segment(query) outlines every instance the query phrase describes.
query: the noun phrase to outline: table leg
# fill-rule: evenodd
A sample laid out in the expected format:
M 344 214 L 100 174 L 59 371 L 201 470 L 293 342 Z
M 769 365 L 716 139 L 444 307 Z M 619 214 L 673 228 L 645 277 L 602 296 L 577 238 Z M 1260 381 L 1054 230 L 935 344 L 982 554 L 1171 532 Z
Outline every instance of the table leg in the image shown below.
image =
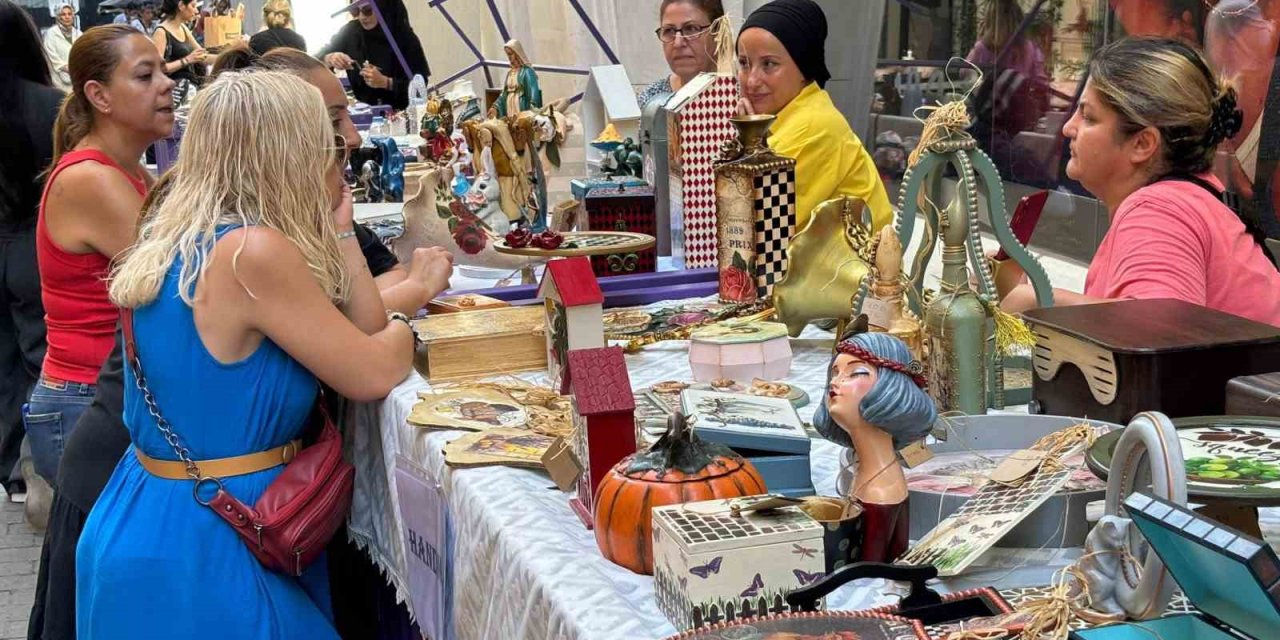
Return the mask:
M 1262 537 L 1258 520 L 1258 512 L 1256 507 L 1236 504 L 1229 502 L 1213 502 L 1200 507 L 1197 511 L 1202 515 L 1218 522 L 1234 528 L 1244 533 L 1259 539 Z

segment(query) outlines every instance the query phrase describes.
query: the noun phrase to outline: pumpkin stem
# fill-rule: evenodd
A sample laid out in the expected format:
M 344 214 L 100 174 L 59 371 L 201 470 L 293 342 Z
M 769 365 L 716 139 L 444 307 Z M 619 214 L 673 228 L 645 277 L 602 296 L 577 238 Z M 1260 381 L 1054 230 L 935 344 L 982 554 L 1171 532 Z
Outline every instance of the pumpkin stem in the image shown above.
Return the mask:
M 655 471 L 663 473 L 673 470 L 678 470 L 687 475 L 692 475 L 707 467 L 717 458 L 740 459 L 739 455 L 723 444 L 703 441 L 696 437 L 695 431 L 688 423 L 688 417 L 678 412 L 668 418 L 668 430 L 646 453 L 636 455 L 626 469 L 627 474 Z

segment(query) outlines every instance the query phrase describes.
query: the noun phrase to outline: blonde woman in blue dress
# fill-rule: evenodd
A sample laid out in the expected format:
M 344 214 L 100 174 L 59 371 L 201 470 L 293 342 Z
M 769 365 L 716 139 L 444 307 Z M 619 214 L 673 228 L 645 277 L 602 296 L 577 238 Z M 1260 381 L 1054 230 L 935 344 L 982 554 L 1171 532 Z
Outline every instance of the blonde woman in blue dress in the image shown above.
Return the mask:
M 345 261 L 341 243 L 353 243 L 351 194 L 337 177 L 347 146 L 335 133 L 319 91 L 291 73 L 225 73 L 197 95 L 176 167 L 157 185 L 155 199 L 144 208 L 139 239 L 114 269 L 109 293 L 117 306 L 133 309 L 137 351 L 156 403 L 195 461 L 239 457 L 280 448 L 301 435 L 321 381 L 355 401 L 383 398 L 410 370 L 414 342 L 406 317 L 389 315 L 380 329 L 362 330 L 342 312 L 378 292 L 368 269 Z M 77 629 L 80 640 L 115 638 L 278 638 L 335 639 L 323 555 L 297 577 L 267 570 L 226 522 L 196 500 L 194 480 L 170 478 L 138 454 L 168 462 L 178 459 L 151 415 L 127 367 L 124 420 L 134 448 L 124 455 L 89 516 L 77 549 Z M 222 476 L 225 489 L 245 504 L 254 504 L 284 467 L 244 464 L 245 473 Z

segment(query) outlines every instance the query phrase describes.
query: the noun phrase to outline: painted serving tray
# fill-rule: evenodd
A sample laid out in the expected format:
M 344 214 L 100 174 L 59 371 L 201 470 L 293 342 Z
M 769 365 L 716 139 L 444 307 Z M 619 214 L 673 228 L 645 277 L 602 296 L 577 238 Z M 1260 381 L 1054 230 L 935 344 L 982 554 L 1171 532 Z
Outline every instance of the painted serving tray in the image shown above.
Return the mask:
M 822 640 L 929 640 L 923 626 L 917 621 L 884 614 L 857 612 L 808 612 L 775 615 L 729 624 L 718 624 L 686 632 L 672 637 L 667 640 L 739 640 L 752 639 L 805 640 L 809 639 Z
M 1173 419 L 1186 464 L 1188 497 L 1226 499 L 1242 504 L 1265 505 L 1280 504 L 1280 419 L 1259 417 L 1218 416 Z M 1087 453 L 1086 463 L 1100 478 L 1106 478 L 1112 462 L 1112 454 L 1121 434 L 1117 431 L 1099 438 Z
M 650 235 L 639 233 L 615 231 L 584 231 L 582 232 L 563 232 L 564 241 L 560 248 L 550 250 L 529 246 L 517 248 L 508 246 L 504 238 L 496 238 L 493 245 L 496 252 L 505 254 L 535 257 L 566 257 L 604 255 L 635 252 L 651 248 L 656 244 L 656 238 Z

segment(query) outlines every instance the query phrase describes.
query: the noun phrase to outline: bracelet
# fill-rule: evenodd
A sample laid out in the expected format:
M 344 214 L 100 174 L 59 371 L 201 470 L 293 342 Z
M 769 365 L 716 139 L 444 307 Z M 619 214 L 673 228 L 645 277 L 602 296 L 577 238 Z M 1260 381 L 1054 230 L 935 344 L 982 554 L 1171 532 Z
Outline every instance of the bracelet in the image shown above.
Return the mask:
M 353 229 L 351 230 L 337 233 L 337 237 L 338 241 L 354 237 L 357 235 L 355 230 Z
M 401 312 L 391 310 L 387 310 L 386 315 L 388 323 L 395 321 L 403 322 L 410 330 L 413 338 L 415 349 L 421 344 L 421 338 L 413 327 L 409 316 Z

